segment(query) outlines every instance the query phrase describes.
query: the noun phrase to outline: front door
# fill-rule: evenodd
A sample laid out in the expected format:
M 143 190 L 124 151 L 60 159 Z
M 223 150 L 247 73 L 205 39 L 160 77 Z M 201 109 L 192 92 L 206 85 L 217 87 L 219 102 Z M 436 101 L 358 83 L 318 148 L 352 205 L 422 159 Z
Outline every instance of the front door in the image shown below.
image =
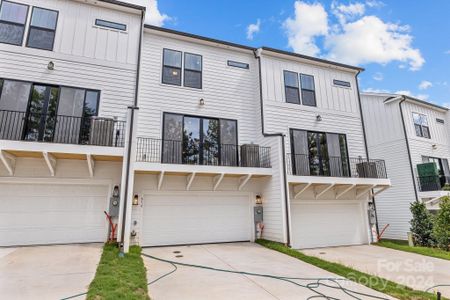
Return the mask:
M 24 133 L 24 140 L 37 141 L 52 142 L 55 130 L 56 122 L 59 88 L 54 86 L 42 85 L 35 84 L 33 85 L 29 102 L 26 119 Z

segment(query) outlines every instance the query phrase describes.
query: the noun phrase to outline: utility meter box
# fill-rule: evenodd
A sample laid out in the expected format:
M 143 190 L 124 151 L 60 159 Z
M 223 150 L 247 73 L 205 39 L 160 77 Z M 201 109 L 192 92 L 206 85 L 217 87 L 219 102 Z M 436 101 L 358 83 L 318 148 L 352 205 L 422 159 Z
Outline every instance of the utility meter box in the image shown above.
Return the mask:
M 263 207 L 261 206 L 255 206 L 254 209 L 254 222 L 257 223 L 263 222 Z
M 109 215 L 112 217 L 118 217 L 119 213 L 119 209 L 120 197 L 118 196 L 112 196 L 110 199 L 109 211 Z

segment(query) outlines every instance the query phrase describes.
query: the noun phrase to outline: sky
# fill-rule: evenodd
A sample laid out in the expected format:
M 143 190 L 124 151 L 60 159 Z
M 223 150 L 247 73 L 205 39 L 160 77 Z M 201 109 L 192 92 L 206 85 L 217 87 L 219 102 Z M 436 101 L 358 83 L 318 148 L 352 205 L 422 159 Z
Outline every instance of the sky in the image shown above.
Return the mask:
M 327 0 L 316 1 L 304 0 L 214 0 L 126 0 L 147 6 L 148 10 L 146 22 L 149 24 L 256 47 L 265 46 L 299 53 L 363 67 L 365 71 L 360 75 L 360 87 L 362 91 L 383 92 L 405 94 L 445 106 L 450 107 L 450 0 L 432 0 L 428 1 L 408 0 L 357 0 L 353 1 Z

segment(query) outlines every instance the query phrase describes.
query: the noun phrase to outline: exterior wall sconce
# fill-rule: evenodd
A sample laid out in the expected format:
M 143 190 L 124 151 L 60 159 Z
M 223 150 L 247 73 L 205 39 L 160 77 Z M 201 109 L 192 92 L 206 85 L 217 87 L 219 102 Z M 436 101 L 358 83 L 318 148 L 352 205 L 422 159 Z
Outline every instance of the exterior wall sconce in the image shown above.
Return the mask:
M 258 205 L 262 205 L 262 199 L 261 195 L 257 194 L 255 198 L 255 204 Z
M 435 144 L 433 144 L 432 147 L 433 150 L 436 150 L 437 149 L 437 145 Z
M 55 65 L 53 61 L 50 61 L 47 66 L 47 69 L 50 70 L 54 70 Z
M 321 120 L 322 122 L 322 116 L 321 115 L 317 115 L 316 117 L 316 121 L 320 122 Z
M 117 185 L 115 185 L 113 191 L 112 196 L 115 197 L 119 197 L 119 186 Z
M 139 203 L 139 198 L 137 194 L 135 194 L 133 198 L 132 203 L 134 205 L 138 205 Z
M 202 97 L 200 100 L 199 98 L 199 106 L 204 106 L 205 105 L 205 101 Z

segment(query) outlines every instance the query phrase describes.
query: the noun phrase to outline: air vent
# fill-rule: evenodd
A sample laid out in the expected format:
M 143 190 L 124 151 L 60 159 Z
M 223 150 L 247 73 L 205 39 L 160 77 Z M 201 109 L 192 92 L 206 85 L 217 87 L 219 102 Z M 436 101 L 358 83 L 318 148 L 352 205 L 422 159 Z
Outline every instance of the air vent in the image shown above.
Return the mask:
M 445 124 L 445 121 L 442 119 L 436 118 L 436 122 L 438 123 Z
M 333 83 L 335 86 L 346 87 L 350 88 L 351 86 L 350 82 L 338 80 L 334 79 L 333 82 Z

